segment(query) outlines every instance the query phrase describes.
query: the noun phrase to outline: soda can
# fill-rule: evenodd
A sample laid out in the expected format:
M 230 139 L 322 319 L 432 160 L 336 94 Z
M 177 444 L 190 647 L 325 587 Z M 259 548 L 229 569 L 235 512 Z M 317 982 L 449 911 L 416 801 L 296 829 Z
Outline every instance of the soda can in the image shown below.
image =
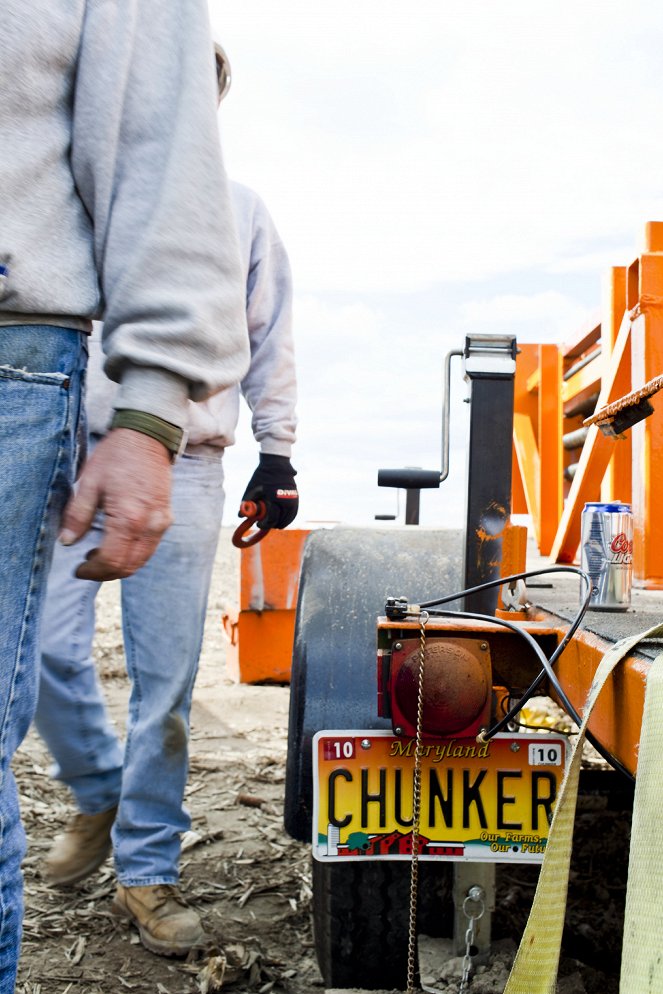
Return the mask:
M 581 518 L 581 568 L 589 574 L 592 584 L 590 608 L 597 610 L 628 610 L 631 601 L 633 536 L 633 522 L 631 505 L 617 501 L 586 503 Z

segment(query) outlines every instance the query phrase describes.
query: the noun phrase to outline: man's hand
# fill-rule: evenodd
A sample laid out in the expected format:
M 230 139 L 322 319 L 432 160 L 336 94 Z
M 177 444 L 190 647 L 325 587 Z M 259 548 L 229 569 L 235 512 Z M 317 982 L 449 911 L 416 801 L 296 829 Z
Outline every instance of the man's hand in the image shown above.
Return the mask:
M 104 437 L 84 466 L 76 491 L 64 511 L 60 541 L 70 546 L 88 531 L 98 508 L 104 512 L 104 536 L 100 548 L 93 550 L 76 571 L 78 578 L 102 581 L 129 576 L 145 564 L 155 550 L 162 535 L 172 522 L 170 507 L 171 467 L 169 452 L 162 443 L 141 432 L 118 427 Z
M 277 455 L 261 453 L 258 467 L 251 478 L 242 499 L 244 501 L 264 501 L 266 506 L 266 516 L 256 524 L 262 529 L 274 528 L 279 529 L 284 528 L 293 521 L 297 514 L 299 503 L 298 492 L 294 477 L 296 473 L 287 457 Z

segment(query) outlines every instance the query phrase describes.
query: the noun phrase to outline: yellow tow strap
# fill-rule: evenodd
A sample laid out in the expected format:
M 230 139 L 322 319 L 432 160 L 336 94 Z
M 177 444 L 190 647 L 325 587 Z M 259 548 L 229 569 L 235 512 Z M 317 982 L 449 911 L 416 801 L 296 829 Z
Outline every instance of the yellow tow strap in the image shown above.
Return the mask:
M 647 679 L 635 790 L 623 943 L 620 994 L 663 994 L 663 856 L 661 852 L 661 809 L 663 805 L 663 657 L 662 653 L 653 661 Z M 531 912 L 505 989 L 504 994 L 554 994 L 563 932 L 580 766 L 587 724 L 598 696 L 612 670 L 643 639 L 663 635 L 663 625 L 658 625 L 639 635 L 619 641 L 605 655 L 597 669 L 585 705 L 582 723 L 557 802 Z

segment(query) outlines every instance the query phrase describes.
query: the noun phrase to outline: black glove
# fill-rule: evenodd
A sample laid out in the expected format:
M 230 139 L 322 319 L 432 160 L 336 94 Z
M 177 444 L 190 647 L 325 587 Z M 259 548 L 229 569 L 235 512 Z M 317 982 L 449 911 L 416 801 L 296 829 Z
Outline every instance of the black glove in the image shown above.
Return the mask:
M 299 496 L 294 478 L 296 473 L 287 457 L 271 454 L 261 453 L 258 467 L 251 478 L 243 496 L 242 501 L 264 501 L 266 508 L 266 516 L 258 523 L 258 527 L 264 529 L 274 528 L 283 529 L 294 520 L 298 511 Z

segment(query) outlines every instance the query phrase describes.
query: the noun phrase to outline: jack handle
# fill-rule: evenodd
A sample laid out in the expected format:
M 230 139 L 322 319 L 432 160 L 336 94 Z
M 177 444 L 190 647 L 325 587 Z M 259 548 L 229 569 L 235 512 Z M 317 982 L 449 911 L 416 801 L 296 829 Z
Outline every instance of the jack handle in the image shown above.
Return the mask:
M 232 538 L 232 544 L 238 548 L 243 549 L 254 545 L 266 537 L 270 529 L 258 529 L 247 538 L 243 537 L 250 528 L 266 516 L 266 506 L 264 501 L 243 501 L 240 505 L 239 515 L 247 519 L 235 529 Z

